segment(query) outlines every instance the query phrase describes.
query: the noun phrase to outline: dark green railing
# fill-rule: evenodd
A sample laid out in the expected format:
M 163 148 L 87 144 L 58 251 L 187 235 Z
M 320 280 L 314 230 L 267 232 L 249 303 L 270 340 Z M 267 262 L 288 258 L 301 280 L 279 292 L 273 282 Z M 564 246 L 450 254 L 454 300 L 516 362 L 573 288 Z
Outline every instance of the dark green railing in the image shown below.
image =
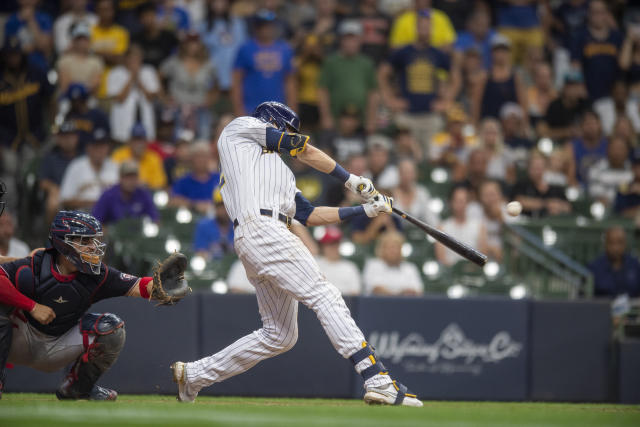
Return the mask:
M 534 297 L 561 297 L 566 298 L 589 297 L 593 295 L 593 280 L 591 272 L 581 264 L 554 247 L 520 225 L 504 225 L 504 265 L 508 274 L 512 279 L 524 283 Z M 577 240 L 574 244 L 578 244 Z

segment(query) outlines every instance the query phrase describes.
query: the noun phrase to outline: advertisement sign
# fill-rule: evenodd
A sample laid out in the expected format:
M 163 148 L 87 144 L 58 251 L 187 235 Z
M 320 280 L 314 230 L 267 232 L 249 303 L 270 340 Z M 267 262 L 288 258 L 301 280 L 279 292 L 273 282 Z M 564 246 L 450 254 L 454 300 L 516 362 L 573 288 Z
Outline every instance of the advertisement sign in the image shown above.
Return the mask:
M 397 299 L 369 298 L 359 300 L 358 311 L 359 322 L 368 340 L 393 376 L 398 379 L 423 398 L 442 399 L 477 399 L 510 400 L 524 399 L 527 391 L 527 331 L 528 313 L 526 303 L 499 299 L 466 301 L 442 299 Z

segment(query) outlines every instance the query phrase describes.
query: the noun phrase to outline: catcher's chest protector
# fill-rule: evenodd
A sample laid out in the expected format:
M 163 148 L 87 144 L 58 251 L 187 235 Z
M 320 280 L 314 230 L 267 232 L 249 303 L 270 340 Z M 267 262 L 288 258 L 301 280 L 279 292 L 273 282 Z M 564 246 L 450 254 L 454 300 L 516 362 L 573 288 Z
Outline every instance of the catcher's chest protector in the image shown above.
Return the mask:
M 48 306 L 54 310 L 56 317 L 49 325 L 42 325 L 30 316 L 26 316 L 33 327 L 46 334 L 54 336 L 59 336 L 75 326 L 93 302 L 92 297 L 95 291 L 103 284 L 106 277 L 106 272 L 103 266 L 99 275 L 77 274 L 72 281 L 62 281 L 62 277 L 57 277 L 53 269 L 53 250 L 48 249 L 34 254 L 31 265 L 27 264 L 19 268 L 16 274 L 16 285 L 21 292 L 38 303 Z

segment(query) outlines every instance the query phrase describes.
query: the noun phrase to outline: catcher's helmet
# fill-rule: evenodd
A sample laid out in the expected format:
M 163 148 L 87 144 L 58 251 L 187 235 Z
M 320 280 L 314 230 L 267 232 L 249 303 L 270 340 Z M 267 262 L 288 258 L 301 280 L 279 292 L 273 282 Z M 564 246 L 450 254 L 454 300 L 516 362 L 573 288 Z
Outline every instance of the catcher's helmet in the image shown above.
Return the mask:
M 90 274 L 99 274 L 105 250 L 106 244 L 101 241 L 103 235 L 101 223 L 94 217 L 87 213 L 79 211 L 59 211 L 56 215 L 51 225 L 49 238 L 54 248 L 72 262 L 80 272 Z
M 294 129 L 297 132 L 299 132 L 300 126 L 300 119 L 296 112 L 284 104 L 273 101 L 267 101 L 269 102 L 264 102 L 257 106 L 252 115 L 253 116 L 267 123 L 271 123 L 275 125 L 277 129 L 283 132 L 287 131 L 287 125 Z

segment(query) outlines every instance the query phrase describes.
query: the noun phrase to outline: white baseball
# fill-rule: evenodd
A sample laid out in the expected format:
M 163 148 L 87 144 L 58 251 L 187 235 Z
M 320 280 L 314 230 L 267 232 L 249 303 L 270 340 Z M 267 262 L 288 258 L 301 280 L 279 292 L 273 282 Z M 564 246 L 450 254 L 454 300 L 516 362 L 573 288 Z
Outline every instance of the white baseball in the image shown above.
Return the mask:
M 506 209 L 507 209 L 507 213 L 512 216 L 519 216 L 522 210 L 522 205 L 520 202 L 516 201 L 512 201 L 507 204 Z

